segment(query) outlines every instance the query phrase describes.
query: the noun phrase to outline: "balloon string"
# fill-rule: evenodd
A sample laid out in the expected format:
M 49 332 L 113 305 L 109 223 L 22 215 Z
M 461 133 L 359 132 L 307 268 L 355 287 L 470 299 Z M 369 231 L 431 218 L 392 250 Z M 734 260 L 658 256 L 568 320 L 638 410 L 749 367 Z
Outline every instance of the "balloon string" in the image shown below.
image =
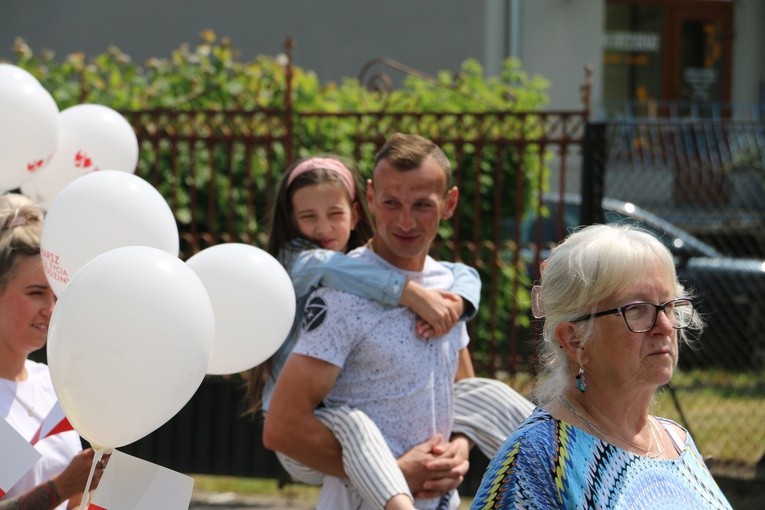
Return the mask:
M 89 505 L 90 501 L 90 488 L 93 477 L 97 466 L 104 454 L 104 450 L 100 449 L 96 449 L 91 468 L 89 474 L 79 510 L 86 510 Z

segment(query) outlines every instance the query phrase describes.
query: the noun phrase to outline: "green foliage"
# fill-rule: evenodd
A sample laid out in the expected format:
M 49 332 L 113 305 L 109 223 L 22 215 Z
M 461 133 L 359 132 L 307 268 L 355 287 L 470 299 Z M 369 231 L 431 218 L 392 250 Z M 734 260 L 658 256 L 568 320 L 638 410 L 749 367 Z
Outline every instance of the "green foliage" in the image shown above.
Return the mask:
M 51 92 L 61 109 L 84 102 L 107 105 L 118 110 L 140 110 L 164 108 L 188 111 L 201 109 L 238 110 L 282 108 L 286 91 L 285 54 L 274 57 L 260 56 L 249 62 L 237 61 L 237 52 L 228 38 L 217 39 L 211 30 L 200 33 L 201 41 L 194 49 L 184 44 L 174 51 L 169 59 L 150 58 L 142 67 L 116 47 L 87 60 L 83 53 L 73 53 L 59 62 L 51 51 L 42 51 L 36 55 L 23 40 L 17 39 L 14 45 L 15 64 L 29 71 Z M 547 81 L 540 77 L 529 78 L 516 59 L 507 59 L 499 76 L 485 78 L 480 62 L 470 59 L 464 62 L 459 73 L 440 72 L 434 81 L 410 75 L 401 87 L 387 94 L 368 90 L 355 79 L 346 78 L 339 85 L 331 81 L 322 85 L 314 73 L 292 66 L 293 107 L 298 111 L 345 112 L 376 111 L 399 112 L 466 112 L 533 111 L 546 104 Z
M 21 39 L 15 43 L 16 65 L 28 70 L 51 92 L 60 109 L 82 103 L 98 103 L 121 111 L 135 128 L 142 146 L 137 173 L 153 183 L 174 209 L 181 233 L 183 257 L 218 242 L 233 241 L 262 244 L 267 207 L 279 178 L 289 161 L 312 154 L 332 152 L 358 162 L 363 174 L 369 176 L 374 153 L 385 138 L 395 131 L 415 132 L 438 141 L 454 164 L 454 179 L 460 188 L 461 206 L 454 220 L 443 226 L 437 255 L 447 259 L 457 257 L 479 268 L 484 284 L 484 297 L 477 325 L 478 351 L 485 350 L 490 339 L 501 342 L 511 328 L 511 310 L 516 307 L 516 326 L 527 323 L 527 280 L 515 285 L 526 269 L 512 267 L 506 254 L 515 247 L 507 244 L 509 233 L 502 230 L 503 220 L 526 210 L 533 196 L 547 184 L 546 153 L 536 140 L 545 133 L 535 113 L 545 106 L 547 82 L 539 77 L 528 78 L 517 60 L 507 59 L 499 76 L 486 78 L 479 62 L 467 59 L 457 73 L 440 71 L 435 78 L 408 76 L 401 87 L 387 93 L 368 90 L 354 78 L 321 84 L 314 72 L 291 66 L 292 128 L 288 129 L 286 56 L 260 56 L 249 62 L 241 62 L 231 41 L 205 30 L 197 47 L 181 46 L 167 59 L 151 58 L 142 66 L 116 48 L 88 59 L 80 52 L 57 61 L 51 51 L 34 54 Z M 291 140 L 293 154 L 286 151 Z

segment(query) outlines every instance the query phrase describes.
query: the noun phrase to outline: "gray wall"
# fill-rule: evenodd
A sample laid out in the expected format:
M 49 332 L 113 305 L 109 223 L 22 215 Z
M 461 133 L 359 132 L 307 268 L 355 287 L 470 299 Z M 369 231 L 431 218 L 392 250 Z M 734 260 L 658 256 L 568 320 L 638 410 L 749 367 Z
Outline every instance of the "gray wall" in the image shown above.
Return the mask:
M 605 0 L 33 0 L 0 0 L 0 59 L 12 59 L 12 41 L 19 36 L 25 39 L 35 52 L 51 48 L 60 60 L 70 53 L 82 50 L 88 57 L 105 51 L 112 43 L 141 64 L 149 57 L 167 57 L 183 43 L 197 45 L 200 31 L 209 28 L 231 39 L 245 61 L 261 54 L 274 56 L 281 52 L 286 35 L 292 35 L 297 43 L 293 58 L 298 66 L 315 71 L 323 82 L 356 75 L 371 58 L 387 56 L 432 75 L 440 70 L 456 71 L 466 58 L 478 58 L 489 75 L 497 74 L 506 55 L 518 55 L 527 74 L 540 75 L 550 80 L 550 108 L 580 108 L 579 86 L 583 83 L 585 63 L 593 65 L 593 109 L 596 113 L 600 102 L 601 46 Z M 732 102 L 749 105 L 759 102 L 765 86 L 765 8 L 763 0 L 736 0 L 734 7 L 734 29 Z M 391 72 L 392 78 L 399 79 L 402 75 Z
M 524 69 L 530 74 L 539 74 L 550 80 L 550 108 L 576 108 L 579 104 L 578 87 L 583 81 L 583 66 L 591 63 L 593 67 L 593 112 L 598 115 L 601 92 L 601 37 L 604 25 L 604 0 L 514 0 L 521 3 L 522 32 L 521 57 Z M 734 27 L 731 100 L 742 112 L 765 99 L 765 14 L 765 0 L 735 0 L 734 5 Z
M 600 95 L 601 59 L 601 36 L 604 24 L 604 0 L 535 0 L 523 2 L 522 8 L 523 32 L 521 55 L 525 70 L 530 74 L 539 74 L 550 80 L 550 109 L 563 109 L 576 108 L 581 105 L 579 89 L 584 80 L 584 66 L 590 64 L 593 68 L 593 105 L 598 104 Z
M 760 96 L 762 89 L 765 85 L 765 29 L 765 3 L 761 0 L 737 0 L 734 6 L 734 19 L 732 100 L 737 103 L 748 104 L 765 101 L 765 97 Z
M 141 64 L 149 57 L 168 57 L 181 43 L 198 44 L 201 30 L 211 28 L 220 37 L 229 36 L 245 61 L 259 54 L 276 55 L 281 52 L 286 35 L 292 35 L 298 44 L 293 56 L 297 65 L 315 71 L 322 80 L 337 79 L 344 76 L 355 76 L 366 62 L 375 57 L 387 56 L 429 73 L 444 69 L 456 70 L 464 59 L 472 57 L 483 61 L 487 44 L 493 44 L 494 59 L 503 57 L 495 42 L 486 42 L 487 27 L 486 2 L 502 6 L 502 0 L 387 0 L 381 1 L 341 0 L 1 0 L 0 5 L 0 58 L 11 59 L 13 39 L 23 37 L 35 52 L 45 49 L 54 50 L 58 60 L 73 52 L 82 51 L 89 56 L 101 53 L 113 44 Z M 495 32 L 502 18 L 488 17 Z

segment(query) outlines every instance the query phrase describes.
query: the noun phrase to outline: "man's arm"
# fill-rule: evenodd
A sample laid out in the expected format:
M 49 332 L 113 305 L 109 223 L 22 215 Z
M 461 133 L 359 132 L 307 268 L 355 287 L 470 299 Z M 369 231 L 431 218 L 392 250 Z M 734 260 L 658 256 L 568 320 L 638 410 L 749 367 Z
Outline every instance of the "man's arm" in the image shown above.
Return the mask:
M 270 408 L 266 416 L 262 441 L 267 448 L 278 451 L 311 468 L 336 477 L 346 477 L 342 463 L 342 450 L 334 435 L 314 416 L 314 411 L 332 387 L 340 371 L 338 367 L 314 358 L 298 354 L 292 354 L 278 380 Z M 416 446 L 399 458 L 399 464 L 412 490 L 429 494 L 440 494 L 458 486 L 467 470 L 467 455 L 456 453 L 445 445 L 439 437 Z
M 316 418 L 314 411 L 331 389 L 340 372 L 339 367 L 315 358 L 292 353 L 278 378 L 269 409 L 266 415 L 263 433 L 263 442 L 265 447 L 282 453 L 307 466 L 323 473 L 338 477 L 345 477 L 341 448 L 331 431 Z

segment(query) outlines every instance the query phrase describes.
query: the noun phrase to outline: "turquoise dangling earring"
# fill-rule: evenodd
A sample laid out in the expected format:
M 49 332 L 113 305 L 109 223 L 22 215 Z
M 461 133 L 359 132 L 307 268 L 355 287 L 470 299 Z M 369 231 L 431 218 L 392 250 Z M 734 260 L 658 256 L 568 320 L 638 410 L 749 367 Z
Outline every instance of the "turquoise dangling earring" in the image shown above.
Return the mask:
M 578 390 L 583 394 L 586 390 L 586 383 L 584 377 L 583 368 L 580 364 L 580 367 L 577 376 L 575 377 L 576 381 L 576 386 Z

